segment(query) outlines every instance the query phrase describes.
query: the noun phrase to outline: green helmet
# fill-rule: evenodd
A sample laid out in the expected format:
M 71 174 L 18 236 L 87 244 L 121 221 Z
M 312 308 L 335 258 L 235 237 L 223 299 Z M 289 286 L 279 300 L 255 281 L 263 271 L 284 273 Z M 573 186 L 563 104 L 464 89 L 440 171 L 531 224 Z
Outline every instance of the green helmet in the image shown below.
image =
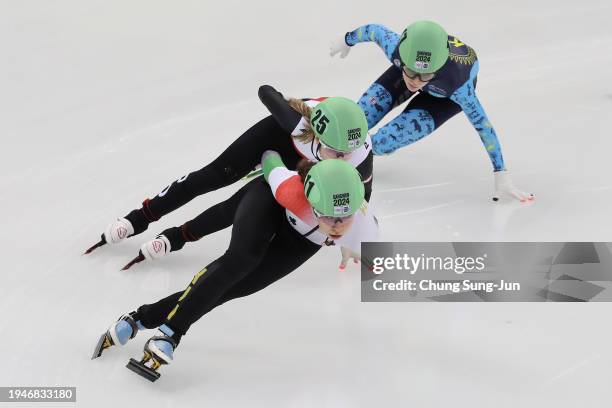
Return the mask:
M 325 145 L 335 150 L 346 153 L 350 153 L 363 145 L 367 136 L 368 126 L 366 118 L 364 113 L 356 103 L 344 97 L 330 97 L 315 106 L 312 110 L 310 118 L 311 126 L 315 134 L 321 141 Z
M 448 36 L 445 30 L 437 23 L 430 21 L 417 21 L 406 28 L 401 36 L 399 46 L 399 53 L 401 61 L 407 68 L 418 73 L 432 73 L 440 69 L 446 62 L 449 56 L 448 41 Z
M 328 159 L 317 163 L 310 169 L 305 178 L 304 183 L 304 188 L 305 194 L 309 202 L 316 212 L 323 216 L 327 216 L 342 217 L 351 215 L 358 211 L 363 203 L 365 191 L 364 185 L 358 172 L 353 166 L 345 161 L 337 159 Z

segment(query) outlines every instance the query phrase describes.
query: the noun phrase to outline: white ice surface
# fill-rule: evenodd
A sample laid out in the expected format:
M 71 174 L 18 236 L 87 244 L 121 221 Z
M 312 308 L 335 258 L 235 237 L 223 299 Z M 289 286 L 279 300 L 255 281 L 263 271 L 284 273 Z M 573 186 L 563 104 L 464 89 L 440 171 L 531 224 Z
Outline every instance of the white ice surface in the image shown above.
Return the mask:
M 168 226 L 178 225 L 233 192 L 237 185 L 197 199 L 154 225 L 139 237 L 115 247 L 104 247 L 88 257 L 80 256 L 113 217 L 123 215 L 176 178 L 209 162 L 243 131 L 266 113 L 255 96 L 259 85 L 268 83 L 293 96 L 342 95 L 356 99 L 389 64 L 374 44 L 356 46 L 345 61 L 328 58 L 329 39 L 367 22 L 381 22 L 398 31 L 414 19 L 433 18 L 477 50 L 481 64 L 477 93 L 500 136 L 506 161 L 517 186 L 537 194 L 535 205 L 490 202 L 493 182 L 490 165 L 477 134 L 461 114 L 433 135 L 390 156 L 376 159 L 375 197 L 383 223 L 385 241 L 612 241 L 610 142 L 608 127 L 612 105 L 610 65 L 612 61 L 611 2 L 603 0 L 485 2 L 295 1 L 249 2 L 236 1 L 0 0 L 0 239 L 3 257 L 0 278 L 0 385 L 77 385 L 79 406 L 334 407 L 382 406 L 449 407 L 608 407 L 611 357 L 610 304 L 360 304 L 358 267 L 337 273 L 338 254 L 333 250 L 322 251 L 304 267 L 259 294 L 229 303 L 200 320 L 182 341 L 174 362 L 153 385 L 123 368 L 129 357 L 137 357 L 147 334 L 96 361 L 88 360 L 97 337 L 121 313 L 185 287 L 193 274 L 224 251 L 230 231 L 222 231 L 154 264 L 136 266 L 127 273 L 117 270 L 136 253 L 140 244 Z

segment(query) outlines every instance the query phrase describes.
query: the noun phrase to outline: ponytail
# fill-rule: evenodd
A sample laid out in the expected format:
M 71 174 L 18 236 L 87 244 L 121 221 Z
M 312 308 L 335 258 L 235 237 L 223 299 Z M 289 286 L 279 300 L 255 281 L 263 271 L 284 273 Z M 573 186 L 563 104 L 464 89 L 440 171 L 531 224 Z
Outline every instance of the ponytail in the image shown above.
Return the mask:
M 316 163 L 310 161 L 306 159 L 302 159 L 298 162 L 297 167 L 297 171 L 299 175 L 302 182 L 303 184 L 307 174 L 310 170 Z
M 292 108 L 303 116 L 309 123 L 312 110 L 313 109 L 303 101 L 299 99 L 291 98 L 287 101 Z M 295 139 L 302 143 L 309 143 L 313 141 L 315 137 L 314 133 L 311 128 L 302 134 L 294 137 Z

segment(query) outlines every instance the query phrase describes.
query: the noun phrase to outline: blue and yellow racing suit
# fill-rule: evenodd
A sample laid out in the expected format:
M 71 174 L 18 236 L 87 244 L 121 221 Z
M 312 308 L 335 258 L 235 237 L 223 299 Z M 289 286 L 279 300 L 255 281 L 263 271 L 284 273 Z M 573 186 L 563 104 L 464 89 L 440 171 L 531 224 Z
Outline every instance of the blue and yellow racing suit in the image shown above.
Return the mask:
M 505 170 L 501 149 L 496 133 L 475 93 L 476 82 L 479 64 L 475 51 L 455 37 L 448 35 L 449 57 L 444 66 L 436 72 L 436 76 L 421 89 L 410 101 L 402 113 L 371 135 L 374 154 L 378 155 L 391 153 L 397 149 L 415 142 L 428 135 L 457 113 L 463 111 L 478 133 L 489 156 L 495 171 Z M 403 80 L 399 52 L 400 35 L 379 24 L 368 24 L 346 34 L 345 39 L 347 45 L 352 46 L 361 42 L 376 42 L 393 65 L 386 71 L 367 89 L 358 102 L 364 111 L 370 128 L 374 127 L 383 117 L 395 107 L 411 98 L 415 94 L 408 90 Z

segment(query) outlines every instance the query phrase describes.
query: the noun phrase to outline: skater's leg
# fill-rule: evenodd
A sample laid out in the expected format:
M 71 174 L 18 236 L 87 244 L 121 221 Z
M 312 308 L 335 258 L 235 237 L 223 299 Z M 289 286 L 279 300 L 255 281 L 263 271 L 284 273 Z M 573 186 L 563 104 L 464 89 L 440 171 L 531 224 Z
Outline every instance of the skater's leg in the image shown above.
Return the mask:
M 195 276 L 188 287 L 179 298 L 178 302 L 168 316 L 166 323 L 176 334 L 176 339 L 180 338 L 194 321 L 213 308 L 226 291 L 254 270 L 264 257 L 267 251 L 271 241 L 281 222 L 285 222 L 283 209 L 276 203 L 265 180 L 259 179 L 245 195 L 239 205 L 234 219 L 230 244 L 228 250 L 218 259 L 210 264 Z
M 228 300 L 252 294 L 264 288 L 285 276 L 296 269 L 319 250 L 320 246 L 312 243 L 298 234 L 285 222 L 285 230 L 281 227 L 272 240 L 265 256 L 259 265 L 248 275 L 236 284 L 219 299 L 211 308 L 218 306 Z M 149 328 L 161 324 L 156 335 L 146 342 L 144 357 L 139 361 L 131 358 L 128 366 L 131 370 L 148 379 L 154 381 L 160 377 L 158 370 L 164 364 L 170 363 L 173 358 L 174 351 L 183 333 L 175 331 L 173 327 L 158 320 L 154 322 L 143 320 L 142 324 Z M 147 319 L 154 313 L 152 308 L 164 304 L 157 313 L 168 313 L 164 309 L 168 308 L 173 300 L 176 304 L 177 297 L 184 299 L 191 294 L 189 289 L 183 293 L 174 294 L 153 305 L 146 305 L 139 308 L 138 313 L 147 314 Z M 194 288 L 193 283 L 200 279 L 198 273 L 189 288 Z M 181 314 L 179 301 L 179 308 L 169 314 Z M 215 266 L 211 265 L 209 269 L 213 273 Z
M 237 192 L 229 199 L 207 210 L 194 219 L 188 222 L 181 227 L 174 227 L 172 228 L 180 231 L 185 226 L 197 220 L 197 228 L 205 229 L 209 221 L 212 225 L 221 226 L 225 223 L 231 225 L 236 215 L 240 203 L 247 191 L 252 187 L 263 182 L 259 178 L 251 181 Z M 144 327 L 149 328 L 154 328 L 160 326 L 175 306 L 183 292 L 181 291 L 166 297 L 152 304 L 143 305 L 138 308 L 134 318 L 141 322 Z M 172 243 L 172 251 L 179 249 L 185 244 L 185 238 L 173 236 L 173 240 L 169 238 Z M 211 226 L 209 233 L 215 232 Z M 162 233 L 166 234 L 167 230 Z
M 215 232 L 214 226 L 220 227 L 217 230 L 224 228 L 232 224 L 241 200 L 248 190 L 257 183 L 262 183 L 261 179 L 254 179 L 239 190 L 229 199 L 212 207 L 201 214 L 193 220 L 188 222 L 180 227 L 174 227 L 163 232 L 164 235 L 170 230 L 178 230 L 181 235 L 181 230 L 187 225 L 196 220 L 202 224 L 197 224 L 198 228 L 205 229 L 207 221 L 212 225 L 208 233 Z M 168 296 L 154 303 L 140 306 L 133 317 L 142 324 L 146 328 L 155 328 L 161 325 L 177 303 L 183 292 L 181 291 Z M 183 236 L 179 237 L 174 236 L 175 232 L 171 232 L 174 235 L 168 236 L 172 247 L 172 251 L 182 248 L 185 243 L 185 239 Z
M 389 154 L 402 147 L 413 143 L 430 134 L 449 119 L 461 111 L 460 106 L 456 104 L 448 98 L 438 98 L 425 93 L 421 93 L 413 98 L 403 112 L 372 135 L 372 149 L 376 155 Z
M 133 316 L 135 320 L 140 322 L 142 326 L 148 329 L 152 329 L 158 327 L 163 324 L 166 318 L 178 301 L 183 292 L 181 291 L 168 296 L 152 304 L 146 304 L 139 307 Z
M 407 100 L 413 93 L 408 90 L 402 78 L 401 71 L 394 66 L 391 66 L 366 90 L 359 100 L 358 104 L 364 112 L 370 129 L 374 127 L 381 119 L 395 107 Z
M 285 223 L 276 234 L 272 241 L 264 258 L 254 271 L 231 287 L 214 306 L 214 308 L 232 299 L 247 296 L 264 288 L 296 269 L 316 253 L 321 247 L 298 234 L 292 227 Z M 168 315 L 176 305 L 183 292 L 177 292 L 152 304 L 142 305 L 133 316 L 138 321 L 146 328 L 155 328 L 163 324 Z
M 240 189 L 228 199 L 209 208 L 191 220 L 178 227 L 172 227 L 165 230 L 161 233 L 170 241 L 170 252 L 182 249 L 185 243 L 196 241 L 208 235 L 226 228 L 232 225 L 239 204 L 247 190 L 252 186 L 254 182 L 260 182 L 254 179 Z
M 134 210 L 124 217 L 131 222 L 135 235 L 140 233 L 147 229 L 149 223 L 157 220 L 185 204 L 197 196 L 224 187 L 237 181 L 246 175 L 260 163 L 261 156 L 265 150 L 271 149 L 279 152 L 288 166 L 295 166 L 299 158 L 292 144 L 290 135 L 283 131 L 273 117 L 269 116 L 260 121 L 245 132 L 236 140 L 218 157 L 208 165 L 177 180 L 172 183 L 156 196 L 143 202 L 142 208 Z
M 227 291 L 215 306 L 218 306 L 230 300 L 250 295 L 263 289 L 287 275 L 295 270 L 317 253 L 321 246 L 313 243 L 296 232 L 288 223 L 284 223 L 277 234 L 272 241 L 266 255 L 262 261 L 253 272 L 238 282 Z

